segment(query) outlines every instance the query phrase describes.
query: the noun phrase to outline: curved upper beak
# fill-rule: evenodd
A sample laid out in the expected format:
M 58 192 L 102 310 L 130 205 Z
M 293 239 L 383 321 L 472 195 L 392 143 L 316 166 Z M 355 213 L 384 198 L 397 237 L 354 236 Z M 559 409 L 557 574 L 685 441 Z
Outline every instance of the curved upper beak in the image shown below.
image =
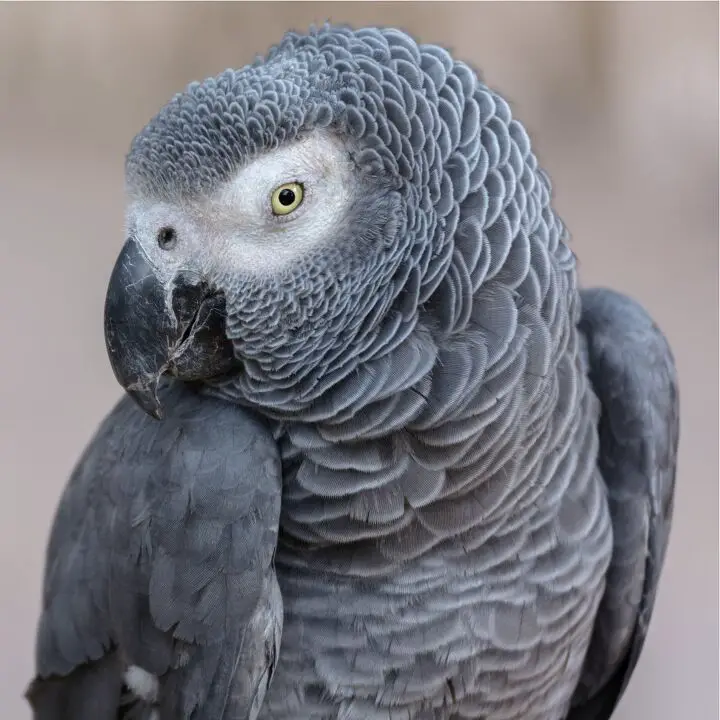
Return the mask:
M 157 391 L 160 378 L 164 373 L 187 380 L 200 380 L 226 372 L 235 364 L 232 346 L 225 333 L 225 303 L 223 295 L 210 290 L 208 284 L 195 275 L 180 272 L 163 284 L 154 267 L 136 240 L 130 237 L 123 247 L 110 277 L 105 303 L 104 324 L 106 346 L 111 365 L 117 380 L 145 412 L 159 419 L 163 414 Z

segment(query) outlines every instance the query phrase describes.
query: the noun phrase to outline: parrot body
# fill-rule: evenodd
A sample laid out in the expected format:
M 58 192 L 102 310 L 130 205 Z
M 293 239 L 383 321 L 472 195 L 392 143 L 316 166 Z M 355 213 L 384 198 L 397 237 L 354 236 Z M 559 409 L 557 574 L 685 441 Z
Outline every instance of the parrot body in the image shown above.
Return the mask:
M 275 563 L 284 616 L 278 661 L 214 645 L 225 689 L 242 666 L 251 677 L 273 678 L 256 717 L 271 720 L 608 720 L 632 673 L 647 631 L 670 528 L 678 435 L 678 402 L 674 362 L 662 333 L 637 303 L 609 290 L 580 290 L 566 229 L 552 208 L 550 182 L 537 164 L 528 136 L 504 100 L 440 47 L 418 44 L 399 30 L 325 28 L 304 35 L 292 34 L 251 66 L 194 84 L 171 101 L 134 140 L 128 158 L 127 239 L 109 282 L 105 319 L 107 348 L 117 379 L 143 410 L 154 416 L 176 409 L 157 393 L 161 375 L 192 382 L 194 404 L 212 432 L 215 414 L 257 440 L 252 451 L 223 461 L 247 486 L 271 489 L 281 475 L 282 497 Z M 79 684 L 90 708 L 102 653 L 74 655 L 58 665 L 42 639 L 70 616 L 58 586 L 49 581 L 39 639 L 39 673 L 68 688 L 80 662 L 92 677 Z M 131 657 L 131 665 L 151 674 L 162 693 L 203 699 L 221 691 L 208 672 L 193 686 L 172 656 L 163 665 Z M 172 460 L 154 451 L 148 431 L 146 457 L 133 461 L 139 489 Z M 212 701 L 197 700 L 183 716 L 158 708 L 159 718 L 221 719 Z M 275 637 L 279 621 L 257 623 L 243 610 L 232 627 L 253 627 L 252 638 Z M 151 582 L 149 625 L 171 633 L 165 602 L 154 601 Z M 256 454 L 274 450 L 282 468 L 258 478 Z M 238 690 L 238 704 L 221 717 L 246 720 L 252 692 Z M 51 540 L 47 571 L 74 551 Z M 266 513 L 257 521 L 268 523 L 260 566 L 268 568 L 273 519 Z M 134 670 L 125 680 L 141 696 L 146 678 Z M 266 430 L 251 429 L 244 408 L 262 418 Z M 218 573 L 218 558 L 207 555 L 204 573 Z M 49 714 L 36 703 L 36 720 L 71 717 Z M 211 607 L 219 617 L 231 610 L 217 602 Z M 213 487 L 212 462 L 201 476 Z M 243 586 L 232 596 L 247 607 Z M 102 483 L 123 487 L 116 473 Z M 108 423 L 131 424 L 125 415 Z

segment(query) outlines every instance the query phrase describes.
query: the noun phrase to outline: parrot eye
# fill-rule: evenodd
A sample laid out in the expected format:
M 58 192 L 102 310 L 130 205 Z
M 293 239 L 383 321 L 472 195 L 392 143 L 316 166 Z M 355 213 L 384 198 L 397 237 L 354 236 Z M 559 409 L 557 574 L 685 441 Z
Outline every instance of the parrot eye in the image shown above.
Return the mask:
M 292 182 L 281 185 L 272 192 L 271 197 L 271 205 L 273 214 L 277 216 L 282 216 L 287 215 L 296 210 L 303 200 L 304 192 L 302 184 L 296 182 Z
M 164 250 L 171 250 L 175 245 L 177 241 L 177 234 L 174 228 L 170 227 L 163 227 L 158 231 L 157 240 L 159 247 Z

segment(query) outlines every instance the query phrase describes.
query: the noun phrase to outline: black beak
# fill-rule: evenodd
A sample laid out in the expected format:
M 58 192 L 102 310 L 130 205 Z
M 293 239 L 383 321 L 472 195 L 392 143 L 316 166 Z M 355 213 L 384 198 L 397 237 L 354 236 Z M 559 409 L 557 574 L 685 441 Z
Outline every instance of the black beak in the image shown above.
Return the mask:
M 107 351 L 116 379 L 144 411 L 159 420 L 163 415 L 158 395 L 158 383 L 162 375 L 169 374 L 185 380 L 202 380 L 221 374 L 235 365 L 232 346 L 225 334 L 225 303 L 223 295 L 211 291 L 208 285 L 197 276 L 181 272 L 164 285 L 143 250 L 132 237 L 125 244 L 117 260 L 110 278 L 105 305 L 104 325 Z

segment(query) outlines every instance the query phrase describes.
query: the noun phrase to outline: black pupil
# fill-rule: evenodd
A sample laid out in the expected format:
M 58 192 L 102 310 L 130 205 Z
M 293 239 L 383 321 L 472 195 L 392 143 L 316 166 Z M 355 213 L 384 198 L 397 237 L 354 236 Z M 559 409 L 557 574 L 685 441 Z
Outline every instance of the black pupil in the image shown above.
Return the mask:
M 281 190 L 278 196 L 278 200 L 280 204 L 286 207 L 292 205 L 295 201 L 296 196 L 294 191 L 290 189 L 286 188 Z

